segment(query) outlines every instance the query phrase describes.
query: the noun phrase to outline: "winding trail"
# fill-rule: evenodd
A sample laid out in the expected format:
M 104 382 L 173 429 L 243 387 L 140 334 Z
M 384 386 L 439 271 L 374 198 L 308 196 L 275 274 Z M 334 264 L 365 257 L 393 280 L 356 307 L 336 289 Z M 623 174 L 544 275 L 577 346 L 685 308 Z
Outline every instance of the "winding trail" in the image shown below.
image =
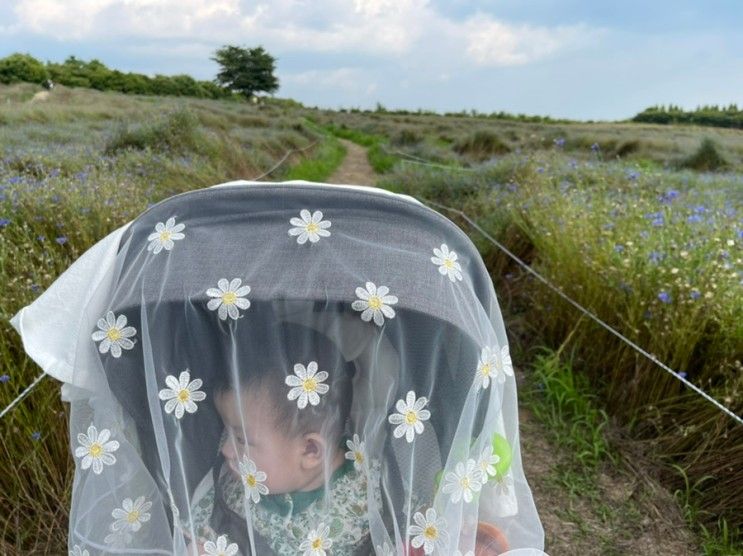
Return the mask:
M 368 161 L 366 149 L 350 141 L 341 138 L 340 141 L 347 149 L 347 154 L 344 160 L 338 169 L 328 178 L 327 182 L 335 184 L 348 184 L 374 186 L 376 179 L 376 174 Z

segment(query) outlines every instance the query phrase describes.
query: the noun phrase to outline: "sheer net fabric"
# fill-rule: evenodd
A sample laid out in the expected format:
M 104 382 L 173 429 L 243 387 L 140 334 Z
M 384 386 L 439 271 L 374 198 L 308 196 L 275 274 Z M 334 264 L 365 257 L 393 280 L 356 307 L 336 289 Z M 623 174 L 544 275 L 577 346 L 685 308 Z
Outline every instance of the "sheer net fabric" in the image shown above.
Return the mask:
M 34 351 L 35 339 L 48 332 L 41 321 L 71 284 L 73 268 L 13 321 L 33 358 L 64 374 L 63 398 L 71 404 L 70 439 L 75 468 L 68 546 L 74 554 L 254 554 L 262 555 L 385 554 L 542 554 L 543 532 L 522 468 L 519 447 L 516 386 L 505 328 L 490 277 L 474 245 L 451 221 L 407 197 L 358 188 L 296 182 L 275 184 L 236 182 L 177 195 L 158 203 L 112 235 L 80 259 L 72 301 L 80 306 L 69 325 L 55 331 L 56 353 Z

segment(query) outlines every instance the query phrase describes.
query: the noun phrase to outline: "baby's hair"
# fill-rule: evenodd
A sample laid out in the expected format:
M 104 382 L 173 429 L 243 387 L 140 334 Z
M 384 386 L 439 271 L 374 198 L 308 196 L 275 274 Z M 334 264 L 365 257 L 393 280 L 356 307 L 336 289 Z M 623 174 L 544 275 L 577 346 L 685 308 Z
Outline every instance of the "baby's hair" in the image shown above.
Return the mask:
M 271 408 L 276 427 L 287 436 L 297 436 L 312 432 L 320 432 L 331 446 L 340 443 L 342 438 L 352 430 L 349 418 L 352 396 L 353 363 L 345 361 L 340 351 L 332 341 L 316 330 L 293 323 L 282 323 L 264 327 L 250 336 L 250 341 L 238 347 L 237 369 L 224 369 L 216 375 L 213 383 L 215 396 L 230 391 L 246 392 L 259 392 Z M 301 363 L 306 369 L 311 361 L 316 361 L 319 372 L 326 371 L 329 377 L 322 383 L 329 385 L 329 391 L 320 395 L 319 405 L 308 404 L 300 409 L 296 400 L 289 400 L 288 395 L 291 388 L 285 383 L 286 376 L 294 376 L 294 364 Z

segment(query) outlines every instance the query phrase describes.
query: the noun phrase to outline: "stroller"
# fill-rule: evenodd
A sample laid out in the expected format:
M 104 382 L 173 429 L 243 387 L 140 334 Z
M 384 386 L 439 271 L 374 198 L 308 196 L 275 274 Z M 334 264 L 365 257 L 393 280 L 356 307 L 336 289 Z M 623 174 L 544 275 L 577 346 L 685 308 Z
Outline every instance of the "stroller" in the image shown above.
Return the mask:
M 61 398 L 71 404 L 70 439 L 76 465 L 69 525 L 69 554 L 390 555 L 543 555 L 543 532 L 520 461 L 516 386 L 503 322 L 491 279 L 474 245 L 455 224 L 413 198 L 374 188 L 298 181 L 271 183 L 240 180 L 179 194 L 159 202 L 88 250 L 39 297 L 11 319 L 31 357 L 48 373 L 63 382 Z

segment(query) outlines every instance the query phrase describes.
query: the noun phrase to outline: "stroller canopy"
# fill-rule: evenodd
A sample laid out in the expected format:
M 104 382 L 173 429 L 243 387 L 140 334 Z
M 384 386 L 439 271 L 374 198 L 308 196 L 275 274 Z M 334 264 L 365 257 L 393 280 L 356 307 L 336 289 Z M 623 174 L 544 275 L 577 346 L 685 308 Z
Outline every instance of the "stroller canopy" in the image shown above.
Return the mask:
M 180 194 L 159 202 L 88 250 L 39 297 L 12 319 L 30 356 L 48 373 L 63 381 L 62 399 L 71 403 L 70 442 L 76 466 L 69 526 L 69 549 L 77 554 L 294 554 L 542 554 L 543 532 L 520 461 L 516 386 L 504 325 L 492 281 L 473 243 L 454 223 L 410 197 L 371 188 L 295 181 L 275 183 L 236 181 Z

